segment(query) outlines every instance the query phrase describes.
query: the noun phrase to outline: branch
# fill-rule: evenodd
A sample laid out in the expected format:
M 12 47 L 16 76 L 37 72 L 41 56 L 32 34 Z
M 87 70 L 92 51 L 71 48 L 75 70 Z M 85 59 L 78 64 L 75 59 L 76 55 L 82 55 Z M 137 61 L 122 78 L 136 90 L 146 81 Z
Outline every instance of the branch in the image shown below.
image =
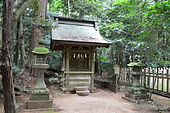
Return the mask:
M 33 0 L 28 0 L 21 2 L 17 3 L 14 7 L 15 11 L 14 9 L 14 16 L 15 20 L 19 20 L 18 19 L 20 16 L 25 10 L 28 6 L 32 4 Z
M 146 4 L 147 0 L 145 0 L 141 8 L 142 8 L 141 13 L 141 18 L 140 23 L 144 20 L 143 19 L 143 16 L 142 11 L 144 8 Z M 142 26 L 139 24 L 136 28 L 132 34 L 132 36 L 136 34 L 134 33 L 138 32 L 136 31 Z

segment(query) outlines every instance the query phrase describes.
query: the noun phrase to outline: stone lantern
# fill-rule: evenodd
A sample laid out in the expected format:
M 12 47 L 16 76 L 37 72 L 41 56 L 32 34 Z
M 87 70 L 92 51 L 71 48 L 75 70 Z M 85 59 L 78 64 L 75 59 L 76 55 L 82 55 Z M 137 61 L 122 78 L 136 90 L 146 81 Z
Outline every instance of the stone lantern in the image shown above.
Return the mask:
M 52 99 L 49 94 L 49 90 L 46 86 L 45 82 L 44 81 L 44 73 L 49 67 L 48 63 L 47 65 L 46 62 L 46 57 L 49 53 L 49 50 L 46 48 L 42 47 L 38 47 L 36 48 L 31 52 L 35 55 L 36 59 L 35 57 L 35 62 L 32 67 L 32 68 L 36 70 L 38 79 L 37 80 L 36 86 L 35 87 L 32 92 L 32 95 L 29 101 L 28 102 L 28 109 L 41 109 L 52 108 Z
M 127 88 L 127 92 L 125 93 L 125 97 L 122 98 L 136 102 L 138 100 L 140 100 L 149 99 L 149 95 L 148 95 L 146 90 L 145 89 L 145 88 L 140 85 L 140 78 L 143 73 L 142 72 L 142 67 L 146 66 L 142 63 L 140 62 L 132 62 L 129 64 L 127 65 L 132 68 L 132 70 L 130 74 L 132 75 L 132 82 L 130 86 L 130 87 Z

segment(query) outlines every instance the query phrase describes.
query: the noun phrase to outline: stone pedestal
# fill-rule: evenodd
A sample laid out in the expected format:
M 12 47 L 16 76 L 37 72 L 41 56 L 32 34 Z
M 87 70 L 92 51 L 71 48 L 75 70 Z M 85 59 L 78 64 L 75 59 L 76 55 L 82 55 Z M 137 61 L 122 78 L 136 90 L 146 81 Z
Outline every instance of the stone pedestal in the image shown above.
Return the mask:
M 134 62 L 127 65 L 131 67 L 132 67 L 132 73 L 131 71 L 132 78 L 132 82 L 131 86 L 127 88 L 127 92 L 125 93 L 125 97 L 122 97 L 125 99 L 130 101 L 135 102 L 142 100 L 147 100 L 149 99 L 149 95 L 148 95 L 146 90 L 145 89 L 145 88 L 140 85 L 140 77 L 143 73 L 142 72 L 142 66 L 143 66 L 145 65 L 139 62 Z
M 27 103 L 28 110 L 29 109 L 52 109 L 53 100 L 50 96 L 48 100 L 42 100 L 44 99 L 40 100 L 29 100 Z
M 46 86 L 45 82 L 44 81 L 44 73 L 49 66 L 48 64 L 45 64 L 45 56 L 44 54 L 40 54 L 36 53 L 37 55 L 37 57 L 35 63 L 35 64 L 31 67 L 37 71 L 37 82 L 35 87 L 32 92 L 32 95 L 30 99 L 27 104 L 27 108 L 30 109 L 51 109 L 52 107 L 53 100 L 50 96 L 49 94 L 49 90 Z

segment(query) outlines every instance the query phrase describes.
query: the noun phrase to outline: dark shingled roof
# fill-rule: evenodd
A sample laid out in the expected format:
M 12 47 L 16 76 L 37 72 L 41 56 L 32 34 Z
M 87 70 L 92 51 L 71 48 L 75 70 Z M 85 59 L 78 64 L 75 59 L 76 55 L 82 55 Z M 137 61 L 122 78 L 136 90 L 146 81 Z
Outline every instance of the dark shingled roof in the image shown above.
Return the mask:
M 102 46 L 104 43 L 106 47 L 107 46 L 111 44 L 111 43 L 107 41 L 102 38 L 99 32 L 95 27 L 95 21 L 80 20 L 76 19 L 68 18 L 56 17 L 56 22 L 54 23 L 57 27 L 52 29 L 52 41 L 68 42 L 85 43 L 91 43 L 98 44 L 99 47 L 100 43 Z

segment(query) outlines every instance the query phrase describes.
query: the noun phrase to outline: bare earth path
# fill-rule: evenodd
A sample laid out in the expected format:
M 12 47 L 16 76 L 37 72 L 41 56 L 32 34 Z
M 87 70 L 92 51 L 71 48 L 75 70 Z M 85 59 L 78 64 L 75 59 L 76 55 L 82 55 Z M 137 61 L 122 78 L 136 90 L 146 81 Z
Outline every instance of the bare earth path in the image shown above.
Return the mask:
M 85 96 L 79 96 L 76 94 L 65 94 L 60 97 L 58 96 L 54 99 L 54 103 L 61 109 L 60 113 L 137 113 L 137 112 L 133 110 L 133 108 L 132 104 L 129 103 L 124 100 L 122 100 L 119 94 L 117 94 L 110 92 L 101 90 L 96 93 L 92 93 L 88 96 L 84 97 Z
M 98 93 L 92 93 L 88 96 L 79 96 L 76 94 L 64 94 L 60 96 L 56 95 L 54 100 L 54 104 L 58 107 L 58 111 L 57 109 L 56 112 L 61 113 L 157 113 L 152 111 L 150 111 L 152 110 L 146 107 L 144 109 L 139 106 L 141 105 L 137 105 L 133 103 L 131 103 L 121 98 L 124 94 L 125 93 L 116 93 L 105 90 L 101 90 L 101 89 L 96 92 Z M 143 104 L 142 107 L 144 107 Z
M 53 102 L 54 106 L 54 110 L 40 111 L 31 111 L 25 110 L 20 113 L 170 113 L 168 112 L 158 112 L 153 106 L 153 105 L 145 103 L 145 104 L 140 105 L 126 101 L 120 97 L 124 96 L 124 92 L 120 92 L 116 93 L 106 90 L 100 89 L 98 89 L 96 93 L 90 93 L 90 95 L 88 96 L 79 96 L 76 94 L 63 94 L 59 95 L 53 92 L 54 101 Z M 163 104 L 166 108 L 169 107 L 170 99 L 162 97 L 155 95 L 153 95 L 153 101 L 154 99 L 157 103 L 161 103 L 159 106 L 161 107 Z M 19 97 L 19 100 L 17 99 L 19 101 L 21 98 L 24 99 L 24 103 L 25 101 L 26 103 L 29 98 L 29 96 L 27 95 L 23 95 L 23 97 Z M 3 113 L 3 110 L 2 101 L 0 101 L 0 113 Z

